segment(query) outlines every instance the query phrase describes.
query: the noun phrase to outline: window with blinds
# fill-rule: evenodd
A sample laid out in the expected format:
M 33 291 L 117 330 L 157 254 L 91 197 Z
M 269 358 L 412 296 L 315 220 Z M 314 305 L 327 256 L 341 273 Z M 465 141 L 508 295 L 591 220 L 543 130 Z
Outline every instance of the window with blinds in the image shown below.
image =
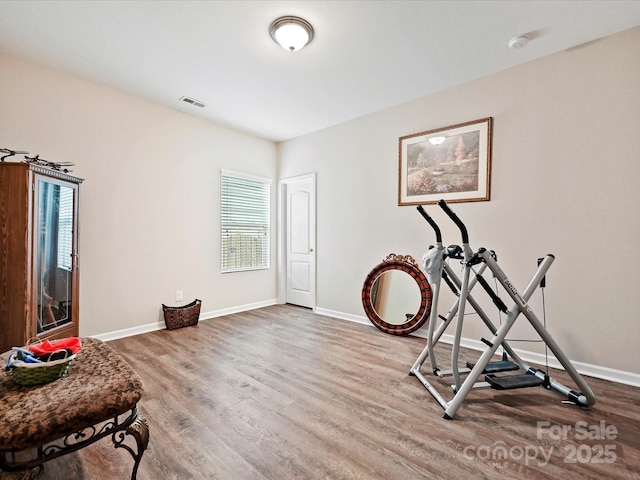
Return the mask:
M 270 268 L 270 180 L 231 172 L 223 171 L 221 175 L 221 269 L 223 273 L 249 270 L 266 269 Z
M 58 228 L 57 249 L 57 259 L 58 267 L 68 270 L 72 270 L 73 215 L 73 189 L 64 187 L 57 187 L 59 190 Z

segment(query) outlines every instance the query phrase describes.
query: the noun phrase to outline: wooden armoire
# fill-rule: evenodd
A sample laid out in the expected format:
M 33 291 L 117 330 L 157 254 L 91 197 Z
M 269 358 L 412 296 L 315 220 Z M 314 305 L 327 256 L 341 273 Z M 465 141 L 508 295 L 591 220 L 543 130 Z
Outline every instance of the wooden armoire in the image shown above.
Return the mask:
M 0 353 L 14 346 L 22 346 L 32 339 L 53 339 L 79 335 L 79 318 L 78 212 L 80 179 L 63 172 L 31 163 L 0 162 Z

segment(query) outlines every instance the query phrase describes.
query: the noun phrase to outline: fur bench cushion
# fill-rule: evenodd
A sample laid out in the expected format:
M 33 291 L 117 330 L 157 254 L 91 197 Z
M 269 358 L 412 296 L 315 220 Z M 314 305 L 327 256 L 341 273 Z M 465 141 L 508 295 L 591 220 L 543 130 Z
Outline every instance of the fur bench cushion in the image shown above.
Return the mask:
M 39 446 L 82 430 L 131 410 L 138 402 L 143 392 L 143 384 L 136 372 L 108 344 L 96 339 L 82 338 L 82 348 L 70 365 L 68 376 L 43 385 L 35 386 L 20 386 L 13 381 L 10 373 L 0 372 L 0 450 L 18 450 Z M 5 365 L 9 352 L 0 355 L 0 365 Z

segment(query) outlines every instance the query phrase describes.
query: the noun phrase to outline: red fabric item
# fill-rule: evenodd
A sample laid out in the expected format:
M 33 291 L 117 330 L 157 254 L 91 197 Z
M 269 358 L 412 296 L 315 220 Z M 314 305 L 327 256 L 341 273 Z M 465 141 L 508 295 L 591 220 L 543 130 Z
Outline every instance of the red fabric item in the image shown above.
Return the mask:
M 46 340 L 41 343 L 27 346 L 27 348 L 36 355 L 39 356 L 47 355 L 60 350 L 69 350 L 73 354 L 77 353 L 82 347 L 80 339 L 76 337 L 71 337 L 52 341 Z

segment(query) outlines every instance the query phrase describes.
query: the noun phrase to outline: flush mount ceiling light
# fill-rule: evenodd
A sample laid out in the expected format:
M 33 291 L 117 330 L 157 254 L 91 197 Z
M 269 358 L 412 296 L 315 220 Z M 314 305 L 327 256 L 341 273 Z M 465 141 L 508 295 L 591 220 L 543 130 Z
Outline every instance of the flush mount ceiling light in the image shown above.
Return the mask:
M 271 25 L 269 30 L 272 38 L 283 48 L 291 52 L 298 51 L 313 40 L 314 32 L 312 25 L 304 19 L 293 16 L 284 16 L 275 20 Z

